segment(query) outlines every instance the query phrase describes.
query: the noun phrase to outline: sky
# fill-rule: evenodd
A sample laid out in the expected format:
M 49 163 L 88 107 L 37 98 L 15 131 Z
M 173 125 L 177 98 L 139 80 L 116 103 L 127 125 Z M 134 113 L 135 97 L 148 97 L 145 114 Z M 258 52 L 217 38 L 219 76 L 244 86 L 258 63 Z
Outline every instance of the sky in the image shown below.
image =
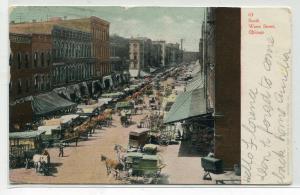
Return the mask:
M 31 21 L 34 19 L 38 21 L 47 21 L 47 18 L 58 16 L 62 17 L 67 16 L 67 19 L 71 19 L 95 16 L 110 22 L 110 34 L 117 34 L 121 36 L 129 38 L 138 36 L 151 38 L 153 40 L 165 40 L 172 43 L 180 43 L 180 39 L 183 39 L 183 48 L 187 51 L 198 51 L 200 37 L 201 35 L 201 25 L 203 18 L 204 9 L 199 7 L 143 7 L 102 7 L 96 6 L 84 7 L 80 6 L 68 7 L 46 6 L 48 7 L 27 6 L 29 7 L 15 7 L 10 10 L 10 21 L 21 22 Z

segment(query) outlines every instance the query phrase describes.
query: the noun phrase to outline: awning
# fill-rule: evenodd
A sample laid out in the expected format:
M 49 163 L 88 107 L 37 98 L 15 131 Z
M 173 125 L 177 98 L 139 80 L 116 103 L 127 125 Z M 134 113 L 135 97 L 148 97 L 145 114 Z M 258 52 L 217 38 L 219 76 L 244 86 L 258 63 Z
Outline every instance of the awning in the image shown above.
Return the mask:
M 49 93 L 37 95 L 38 96 L 34 96 L 32 102 L 31 102 L 33 110 L 36 115 L 43 115 L 48 114 L 52 112 L 58 111 L 64 109 L 69 108 L 76 105 L 76 104 L 65 99 L 61 97 L 57 94 L 54 92 L 49 92 Z
M 129 88 L 131 90 L 135 90 L 139 88 L 139 86 L 137 85 L 130 85 Z
M 152 73 L 156 71 L 158 69 L 154 68 L 151 68 L 150 66 L 150 73 Z
M 52 118 L 54 119 L 44 120 L 43 121 L 43 125 L 46 126 L 61 125 L 61 119 L 57 118 Z
M 101 95 L 101 97 L 108 98 L 114 98 L 119 97 L 125 94 L 122 92 L 116 92 L 114 93 L 106 93 Z
M 111 88 L 113 85 L 113 81 L 111 75 L 107 75 L 109 76 L 104 76 L 103 79 L 103 86 L 105 86 L 105 81 L 108 80 L 109 80 L 109 84 Z
M 177 97 L 175 102 L 172 106 L 170 110 L 164 119 L 164 123 L 170 123 L 179 121 L 187 119 L 193 117 L 200 116 L 206 114 L 207 114 L 206 109 L 206 102 L 203 88 L 198 88 L 193 90 L 185 92 L 181 94 Z
M 89 92 L 88 87 L 86 82 L 83 82 L 79 84 L 80 88 L 83 88 L 84 90 L 84 95 L 89 95 Z M 80 92 L 82 92 L 81 89 Z M 83 94 L 82 93 L 82 95 L 83 95 Z
M 201 74 L 197 74 L 187 85 L 186 87 L 186 91 L 190 91 L 198 88 L 203 88 L 204 84 L 203 77 L 202 78 Z
M 146 72 L 141 70 L 140 72 L 140 76 L 142 77 L 146 77 L 151 75 L 150 74 Z
M 112 101 L 112 98 L 99 98 L 98 100 L 98 104 L 104 104 L 102 105 L 107 104 L 111 101 Z
M 49 126 L 40 126 L 39 125 L 38 130 L 42 130 L 45 131 L 46 136 L 47 135 L 51 135 L 52 134 L 52 130 L 61 130 L 61 126 L 59 125 L 53 125 Z
M 55 93 L 64 95 L 68 100 L 72 100 L 71 99 L 70 95 L 66 87 L 62 87 L 60 88 L 56 88 L 52 90 L 55 92 Z
M 130 69 L 129 72 L 131 77 L 138 77 L 139 75 L 139 70 L 137 69 Z
M 67 114 L 69 115 L 64 115 L 60 117 L 61 123 L 63 124 L 70 123 L 75 119 L 79 117 L 79 115 L 77 114 Z
M 94 81 L 92 83 L 92 93 L 95 93 L 96 89 L 96 85 L 100 86 L 102 88 L 103 87 L 101 82 L 98 80 Z
M 38 130 L 36 131 L 31 131 L 17 132 L 9 133 L 9 139 L 22 139 L 35 138 L 39 136 L 44 133 L 46 132 L 43 130 Z
M 93 114 L 95 112 L 96 108 L 90 107 L 87 107 L 83 108 L 79 108 L 77 112 L 75 113 L 80 114 L 90 115 Z
M 80 88 L 78 84 L 73 84 L 75 85 L 71 85 L 67 87 L 67 90 L 69 94 L 74 94 L 78 97 L 80 98 L 81 97 L 81 93 Z

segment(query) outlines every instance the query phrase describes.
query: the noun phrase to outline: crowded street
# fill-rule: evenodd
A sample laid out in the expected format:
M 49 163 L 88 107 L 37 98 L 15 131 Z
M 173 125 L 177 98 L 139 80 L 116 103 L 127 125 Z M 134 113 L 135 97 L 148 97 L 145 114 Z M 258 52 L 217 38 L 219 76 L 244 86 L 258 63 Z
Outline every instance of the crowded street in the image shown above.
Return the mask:
M 29 169 L 23 168 L 14 169 L 10 170 L 10 181 L 17 184 L 22 183 L 33 184 L 31 183 L 50 184 L 123 184 L 144 182 L 142 178 L 137 178 L 133 181 L 125 177 L 116 179 L 114 174 L 107 174 L 105 163 L 101 161 L 100 156 L 104 155 L 112 159 L 117 159 L 117 154 L 113 147 L 117 144 L 127 149 L 128 145 L 128 140 L 130 132 L 138 127 L 138 123 L 147 116 L 159 111 L 163 113 L 163 110 L 152 110 L 149 101 L 149 96 L 140 94 L 147 107 L 142 112 L 132 115 L 131 123 L 125 128 L 121 123 L 119 113 L 113 113 L 112 118 L 111 125 L 106 127 L 96 128 L 94 132 L 85 140 L 79 141 L 77 145 L 73 142 L 64 147 L 64 153 L 62 157 L 58 157 L 60 152 L 58 147 L 46 148 L 50 156 L 50 173 L 47 177 L 42 173 L 37 173 L 34 168 Z M 219 179 L 225 177 L 234 180 L 238 178 L 231 172 L 219 175 L 214 175 L 214 180 L 203 180 L 202 177 L 205 173 L 201 166 L 201 160 L 196 152 L 190 146 L 179 142 L 174 144 L 164 145 L 158 145 L 157 151 L 165 165 L 160 174 L 157 184 L 214 184 Z M 169 83 L 170 78 L 166 78 L 159 82 L 159 86 L 163 86 Z M 180 84 L 177 88 L 184 87 L 184 84 Z M 153 89 L 153 93 L 157 93 L 158 90 Z

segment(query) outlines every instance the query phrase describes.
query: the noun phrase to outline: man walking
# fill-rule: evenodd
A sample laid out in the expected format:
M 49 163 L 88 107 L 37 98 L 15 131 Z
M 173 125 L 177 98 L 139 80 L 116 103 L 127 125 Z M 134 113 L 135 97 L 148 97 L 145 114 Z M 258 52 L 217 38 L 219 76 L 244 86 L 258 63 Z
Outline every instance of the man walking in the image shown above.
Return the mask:
M 59 146 L 59 157 L 63 157 L 64 155 L 64 151 L 63 150 L 64 146 L 62 142 Z

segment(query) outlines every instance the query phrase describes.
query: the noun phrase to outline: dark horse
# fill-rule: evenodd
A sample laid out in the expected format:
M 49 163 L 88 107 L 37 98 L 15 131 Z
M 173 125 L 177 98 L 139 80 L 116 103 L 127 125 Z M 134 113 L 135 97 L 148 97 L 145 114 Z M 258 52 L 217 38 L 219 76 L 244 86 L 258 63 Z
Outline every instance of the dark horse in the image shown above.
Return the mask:
M 116 160 L 110 159 L 103 155 L 101 155 L 101 161 L 105 161 L 105 162 L 107 173 L 108 176 L 110 174 L 112 170 L 115 171 L 115 178 L 117 179 L 120 173 L 120 171 L 122 171 L 124 167 L 125 166 Z
M 123 127 L 127 127 L 129 125 L 129 121 L 127 116 L 121 116 L 120 119 L 121 123 Z

